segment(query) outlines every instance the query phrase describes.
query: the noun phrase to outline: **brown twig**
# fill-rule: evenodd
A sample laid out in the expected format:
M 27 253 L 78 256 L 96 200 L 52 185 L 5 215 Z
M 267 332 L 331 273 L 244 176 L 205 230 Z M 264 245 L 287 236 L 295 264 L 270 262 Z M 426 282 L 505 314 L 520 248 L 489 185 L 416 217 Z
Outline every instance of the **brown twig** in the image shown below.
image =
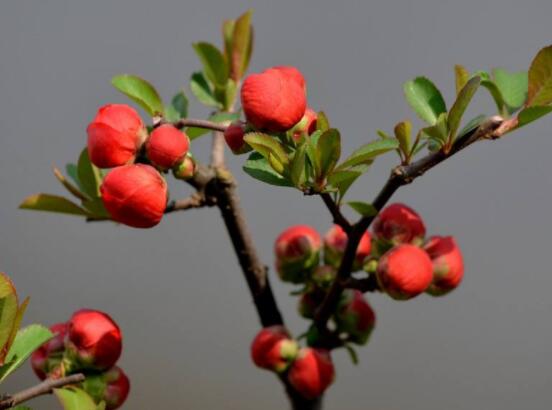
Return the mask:
M 335 223 L 342 227 L 345 232 L 349 231 L 351 227 L 350 223 L 341 212 L 339 207 L 333 199 L 329 193 L 321 193 L 320 195 L 323 201 L 330 212 L 332 214 L 334 223 Z
M 435 166 L 477 141 L 488 139 L 496 139 L 513 129 L 518 123 L 514 120 L 505 120 L 500 117 L 492 117 L 474 130 L 458 138 L 449 151 L 445 153 L 443 150 L 432 153 L 408 165 L 401 165 L 393 169 L 389 178 L 373 202 L 373 206 L 379 211 L 383 208 L 395 192 L 402 186 L 410 183 Z M 375 215 L 361 218 L 357 223 L 353 225 L 348 233 L 348 241 L 341 264 L 338 270 L 337 275 L 327 295 L 315 314 L 315 323 L 321 334 L 328 334 L 326 324 L 338 303 L 341 294 L 349 282 L 352 267 L 358 245 L 362 236 L 374 219 Z M 320 343 L 324 345 L 325 341 L 321 339 Z
M 165 213 L 170 213 L 172 212 L 186 210 L 194 208 L 200 208 L 206 206 L 210 206 L 215 205 L 207 202 L 204 196 L 201 193 L 197 192 L 188 197 L 183 199 L 170 201 L 166 208 Z
M 0 409 L 8 409 L 22 403 L 39 396 L 52 393 L 54 389 L 73 384 L 79 383 L 85 380 L 85 376 L 80 373 L 56 379 L 47 379 L 40 383 L 34 386 L 14 394 L 0 401 Z
M 228 126 L 220 123 L 216 123 L 208 120 L 196 119 L 186 118 L 178 121 L 172 124 L 177 128 L 180 129 L 187 127 L 193 127 L 207 129 L 215 131 L 224 132 L 228 127 Z

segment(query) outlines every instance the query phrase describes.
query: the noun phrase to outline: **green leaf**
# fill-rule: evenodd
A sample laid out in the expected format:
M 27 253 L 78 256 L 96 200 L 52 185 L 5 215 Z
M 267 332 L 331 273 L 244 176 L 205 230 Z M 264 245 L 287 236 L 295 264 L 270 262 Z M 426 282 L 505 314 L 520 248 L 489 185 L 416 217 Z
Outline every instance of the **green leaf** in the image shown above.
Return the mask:
M 328 175 L 332 172 L 340 157 L 341 153 L 341 147 L 340 134 L 337 129 L 329 129 L 321 134 L 318 140 L 316 149 L 319 156 L 320 170 L 320 177 L 322 178 Z
M 316 122 L 317 130 L 324 131 L 330 129 L 330 123 L 328 118 L 326 114 L 322 111 L 321 111 L 317 113 L 317 118 Z
M 502 115 L 505 113 L 506 108 L 506 104 L 504 101 L 502 94 L 497 86 L 493 81 L 486 79 L 482 78 L 481 85 L 488 90 L 492 97 L 497 107 L 498 112 Z
M 503 69 L 495 69 L 493 72 L 494 82 L 499 90 L 510 114 L 518 110 L 525 102 L 527 98 L 528 88 L 528 73 L 524 71 L 511 73 Z
M 216 99 L 211 88 L 202 72 L 196 72 L 191 75 L 190 89 L 191 91 L 198 100 L 198 101 L 207 106 L 218 108 L 222 108 L 222 104 Z
M 97 374 L 92 373 L 86 375 L 86 379 L 82 383 L 82 387 L 85 392 L 96 402 L 100 402 L 103 398 L 105 390 L 107 383 L 105 373 L 101 373 Z
M 454 141 L 457 132 L 460 126 L 461 120 L 468 106 L 480 85 L 481 80 L 479 76 L 475 76 L 470 79 L 460 91 L 454 103 L 449 112 L 447 120 L 448 124 L 448 129 L 450 136 L 450 142 Z
M 193 43 L 193 47 L 203 65 L 206 77 L 214 84 L 216 88 L 225 88 L 229 73 L 228 71 L 228 67 L 221 52 L 212 44 L 205 42 Z
M 361 216 L 368 217 L 377 215 L 378 212 L 376 208 L 371 204 L 366 202 L 360 201 L 350 201 L 346 203 L 354 210 L 360 214 Z
M 456 94 L 458 95 L 462 89 L 468 81 L 470 76 L 468 70 L 464 67 L 461 65 L 456 65 L 454 66 L 455 72 L 455 76 Z
M 291 162 L 290 169 L 290 178 L 293 185 L 299 188 L 305 182 L 306 178 L 305 161 L 306 163 L 306 151 L 307 143 L 300 145 L 296 151 Z
M 486 115 L 481 114 L 471 119 L 461 130 L 458 134 L 459 137 L 463 136 L 470 132 L 475 130 L 476 129 L 487 119 Z
M 69 175 L 69 176 L 79 188 L 82 192 L 82 186 L 78 177 L 78 170 L 77 165 L 72 163 L 68 163 L 65 168 L 66 170 L 67 175 Z
M 231 58 L 233 35 L 236 20 L 231 19 L 223 20 L 222 31 L 224 42 L 224 53 L 225 59 L 228 65 L 231 66 Z
M 526 106 L 545 106 L 552 103 L 552 45 L 540 50 L 537 54 L 530 66 L 528 76 L 528 92 Z
M 60 182 L 67 190 L 70 193 L 77 198 L 83 201 L 87 200 L 90 198 L 88 196 L 83 193 L 75 186 L 69 181 L 67 180 L 60 170 L 55 167 L 54 166 L 53 171 L 55 176 Z
M 249 132 L 244 137 L 244 141 L 254 149 L 266 158 L 269 159 L 270 154 L 284 166 L 289 165 L 289 159 L 282 144 L 275 138 L 269 135 L 257 132 Z
M 370 164 L 366 163 L 362 164 L 343 169 L 337 170 L 328 177 L 328 183 L 332 186 L 338 189 L 340 198 L 343 198 L 348 190 L 355 181 L 363 174 L 369 169 Z
M 54 212 L 74 215 L 85 216 L 89 215 L 86 211 L 66 198 L 48 194 L 38 194 L 27 197 L 19 206 L 20 209 L 26 209 L 40 211 Z
M 210 121 L 218 123 L 226 123 L 224 122 L 230 123 L 239 120 L 239 113 L 234 113 L 220 112 L 213 115 L 209 118 Z M 188 127 L 185 131 L 186 135 L 188 135 L 189 139 L 193 140 L 198 138 L 209 133 L 210 131 L 209 129 L 194 127 Z
M 90 161 L 87 148 L 84 148 L 79 157 L 78 164 L 78 176 L 79 180 L 82 184 L 83 190 L 90 198 L 95 198 L 100 196 L 100 191 L 99 189 L 101 184 L 102 178 L 100 170 Z
M 406 82 L 403 87 L 406 99 L 413 110 L 417 113 L 420 118 L 429 124 L 432 125 L 436 123 L 439 115 L 447 111 L 445 102 L 440 92 L 434 84 L 430 80 L 425 77 L 418 77 L 413 80 Z
M 188 113 L 188 108 L 189 102 L 186 96 L 182 90 L 173 97 L 170 105 L 165 108 L 165 118 L 170 122 L 175 122 L 183 118 L 186 118 Z
M 101 198 L 95 198 L 91 200 L 83 201 L 82 205 L 89 213 L 88 218 L 96 220 L 100 220 L 111 219 L 109 212 L 107 211 Z
M 18 308 L 18 299 L 16 290 L 10 278 L 4 273 L 0 272 L 0 363 L 3 361 L 6 351 L 16 323 Z
M 243 170 L 252 177 L 263 182 L 271 185 L 287 187 L 294 187 L 291 182 L 274 171 L 266 159 L 260 154 L 256 152 L 253 152 L 243 166 Z
M 236 96 L 238 88 L 237 89 L 237 84 L 234 80 L 230 79 L 229 79 L 226 86 L 224 98 L 225 99 L 225 103 L 224 105 L 226 110 L 230 110 L 230 109 L 234 103 Z
M 394 133 L 396 138 L 399 143 L 399 147 L 404 154 L 408 156 L 411 150 L 411 141 L 412 125 L 410 121 L 406 120 L 398 123 L 394 128 Z M 380 137 L 383 135 L 386 136 L 384 132 Z
M 434 142 L 440 147 L 444 145 L 447 142 L 448 134 L 447 115 L 444 113 L 439 116 L 436 124 L 430 127 L 423 128 L 422 131 Z
M 0 370 L 0 383 L 8 376 L 23 364 L 28 357 L 37 349 L 53 337 L 53 333 L 47 328 L 41 325 L 36 324 L 32 324 L 18 331 L 11 347 L 6 357 L 6 364 Z
M 238 18 L 235 23 L 232 37 L 231 56 L 231 76 L 234 81 L 239 81 L 247 70 L 251 56 L 253 47 L 253 29 L 251 23 L 253 10 L 250 9 Z
M 54 393 L 60 402 L 64 410 L 97 410 L 97 407 L 93 400 L 84 390 L 74 387 L 66 387 L 59 389 L 54 389 Z
M 552 112 L 552 106 L 532 106 L 523 109 L 518 115 L 518 124 L 516 128 L 520 128 Z
M 156 89 L 147 81 L 135 75 L 127 74 L 114 76 L 111 81 L 113 86 L 118 90 L 129 97 L 143 108 L 150 116 L 162 115 L 164 112 L 164 108 L 163 103 Z
M 340 170 L 348 168 L 358 165 L 365 164 L 370 165 L 377 156 L 384 154 L 399 147 L 399 142 L 395 139 L 387 139 L 383 140 L 376 140 L 362 146 L 356 150 L 341 164 L 336 169 Z
M 11 410 L 33 410 L 30 407 L 26 406 L 18 406 L 11 408 Z

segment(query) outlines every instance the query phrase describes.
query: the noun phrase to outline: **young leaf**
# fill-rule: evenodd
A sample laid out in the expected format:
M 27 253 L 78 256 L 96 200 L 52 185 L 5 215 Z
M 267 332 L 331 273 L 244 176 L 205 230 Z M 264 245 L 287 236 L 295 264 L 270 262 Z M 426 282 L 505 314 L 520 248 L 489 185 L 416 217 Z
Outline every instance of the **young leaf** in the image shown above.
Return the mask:
M 528 73 L 524 71 L 511 73 L 503 69 L 495 69 L 493 72 L 494 82 L 500 91 L 507 109 L 510 114 L 516 111 L 524 104 L 527 98 L 528 86 Z
M 83 209 L 66 198 L 48 194 L 38 194 L 27 197 L 20 205 L 19 208 L 24 209 L 61 213 L 81 216 L 89 216 L 88 212 Z
M 328 177 L 328 184 L 338 189 L 340 198 L 341 200 L 350 187 L 356 180 L 359 177 L 366 172 L 369 168 L 370 164 L 366 163 L 361 164 L 347 168 L 337 170 Z
M 214 84 L 216 88 L 224 88 L 228 79 L 228 67 L 221 52 L 212 44 L 205 42 L 193 43 L 193 47 L 203 65 L 205 74 L 210 81 Z
M 454 141 L 464 113 L 480 85 L 481 80 L 479 76 L 475 76 L 470 79 L 460 91 L 448 115 L 448 126 L 450 137 L 450 142 Z
M 54 389 L 54 393 L 60 402 L 64 410 L 97 410 L 97 407 L 92 398 L 83 390 L 79 388 L 73 387 L 65 387 L 58 389 Z
M 306 178 L 305 166 L 306 150 L 307 144 L 303 144 L 296 150 L 291 162 L 290 169 L 290 177 L 291 181 L 294 186 L 299 188 L 305 182 Z
M 223 20 L 222 31 L 224 42 L 224 52 L 225 60 L 230 67 L 231 65 L 231 58 L 233 35 L 236 20 L 231 19 Z
M 226 110 L 229 110 L 234 102 L 236 97 L 237 91 L 237 84 L 234 80 L 230 79 L 229 79 L 227 83 L 227 85 L 225 89 L 224 100 L 225 101 L 224 105 Z
M 77 169 L 79 181 L 80 181 L 83 187 L 83 191 L 91 198 L 99 197 L 100 193 L 99 189 L 101 184 L 102 179 L 100 171 L 95 165 L 91 163 L 89 157 L 87 148 L 84 148 L 79 157 L 78 164 L 78 169 Z
M 167 106 L 165 110 L 165 117 L 167 121 L 171 122 L 175 122 L 183 118 L 187 117 L 189 101 L 183 91 L 179 91 L 173 98 L 170 105 Z
M 198 100 L 198 101 L 207 106 L 218 108 L 218 109 L 222 108 L 222 104 L 216 99 L 203 73 L 201 72 L 196 72 L 191 75 L 190 89 L 191 91 Z
M 317 130 L 324 131 L 330 129 L 330 125 L 329 120 L 325 113 L 321 111 L 317 113 L 317 118 L 316 122 Z
M 164 114 L 164 107 L 161 99 L 156 89 L 147 81 L 135 75 L 127 74 L 114 76 L 111 81 L 113 86 L 121 92 L 126 95 L 138 104 L 151 116 L 160 115 Z
M 77 165 L 72 163 L 67 163 L 65 169 L 67 174 L 79 188 L 81 190 L 82 190 L 82 186 L 79 179 L 78 178 L 78 170 Z
M 320 177 L 324 177 L 331 174 L 341 154 L 341 148 L 340 135 L 338 129 L 329 129 L 321 134 L 319 138 L 318 138 L 316 150 L 319 157 L 320 169 Z
M 16 322 L 18 307 L 18 300 L 16 290 L 10 278 L 4 273 L 0 272 L 0 363 L 3 362 L 4 356 L 7 350 L 9 340 Z
M 454 66 L 455 72 L 455 76 L 456 94 L 458 95 L 462 89 L 468 81 L 470 76 L 468 70 L 464 67 L 461 65 L 456 65 Z
M 518 124 L 516 128 L 520 128 L 552 112 L 552 106 L 533 106 L 525 108 L 518 113 Z
M 30 355 L 43 344 L 53 337 L 53 333 L 47 328 L 41 325 L 35 324 L 26 327 L 18 331 L 11 347 L 10 348 L 6 357 L 6 365 L 1 367 L 0 374 L 0 382 L 21 366 Z
M 257 132 L 246 133 L 244 137 L 244 141 L 263 156 L 268 159 L 271 154 L 274 158 L 284 166 L 289 165 L 289 160 L 282 144 L 275 138 L 269 135 Z
M 412 125 L 410 121 L 407 120 L 400 122 L 396 125 L 394 129 L 394 133 L 396 138 L 399 143 L 399 147 L 403 153 L 407 156 L 410 154 L 411 148 L 411 139 Z
M 237 82 L 242 78 L 248 67 L 252 52 L 253 46 L 253 31 L 251 22 L 253 11 L 250 9 L 240 16 L 235 23 L 232 37 L 231 56 L 231 78 Z
M 292 183 L 274 171 L 268 162 L 267 159 L 257 152 L 253 152 L 243 166 L 243 170 L 252 177 L 263 182 L 271 185 L 287 187 L 293 187 Z
M 526 104 L 528 107 L 533 106 L 545 106 L 552 103 L 552 45 L 540 50 L 537 54 L 530 66 L 528 76 L 528 92 Z
M 77 198 L 84 201 L 89 200 L 90 198 L 79 190 L 79 189 L 66 179 L 64 175 L 62 174 L 60 170 L 55 167 L 54 166 L 53 171 L 55 176 L 60 182 L 68 191 L 70 193 L 76 197 Z
M 376 140 L 362 146 L 356 150 L 342 163 L 336 169 L 341 170 L 358 165 L 365 164 L 370 165 L 377 156 L 384 154 L 389 151 L 397 149 L 399 146 L 399 142 L 394 139 L 386 139 L 384 140 Z
M 377 215 L 378 212 L 376 208 L 371 204 L 366 202 L 360 201 L 350 201 L 346 203 L 354 210 L 360 214 L 361 216 L 368 217 Z
M 403 87 L 405 96 L 408 103 L 421 119 L 431 125 L 436 124 L 439 114 L 446 112 L 446 104 L 440 92 L 434 84 L 430 80 L 425 77 L 418 77 L 405 83 Z
M 443 112 L 439 117 L 435 125 L 421 129 L 430 139 L 434 143 L 435 143 L 440 147 L 446 143 L 448 135 L 447 114 Z
M 488 79 L 483 79 L 482 76 L 481 86 L 487 89 L 491 95 L 497 107 L 498 112 L 502 115 L 506 113 L 506 103 L 505 103 L 501 92 L 497 86 L 494 82 Z
M 461 130 L 458 134 L 459 137 L 463 136 L 479 127 L 486 119 L 488 117 L 485 115 L 481 114 L 470 120 Z

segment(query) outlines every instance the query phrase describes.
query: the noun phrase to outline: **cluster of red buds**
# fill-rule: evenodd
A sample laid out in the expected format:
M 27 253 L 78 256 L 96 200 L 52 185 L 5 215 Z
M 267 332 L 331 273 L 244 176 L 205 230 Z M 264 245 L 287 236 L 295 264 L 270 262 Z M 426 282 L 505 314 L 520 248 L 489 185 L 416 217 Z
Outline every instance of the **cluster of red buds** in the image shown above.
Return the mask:
M 404 204 L 396 203 L 384 208 L 374 221 L 372 233 L 366 231 L 360 240 L 352 266 L 355 278 L 371 280 L 377 290 L 385 292 L 394 299 L 401 300 L 410 299 L 424 292 L 434 296 L 443 295 L 455 289 L 462 281 L 464 270 L 462 254 L 453 237 L 434 236 L 427 239 L 424 222 L 416 212 Z M 287 229 L 278 236 L 275 243 L 275 268 L 282 281 L 303 285 L 299 293 L 298 309 L 301 316 L 312 320 L 324 299 L 342 261 L 348 241 L 347 233 L 338 225 L 332 226 L 322 238 L 312 226 L 298 225 Z M 361 345 L 367 344 L 376 321 L 374 311 L 361 291 L 352 287 L 343 292 L 332 316 L 336 334 L 344 345 L 350 343 Z
M 122 351 L 122 337 L 120 329 L 110 316 L 98 310 L 83 309 L 74 313 L 68 322 L 55 324 L 49 328 L 56 335 L 32 354 L 31 361 L 32 368 L 39 379 L 58 378 L 74 373 L 84 373 L 87 379 L 82 383 L 82 387 L 97 403 L 104 402 L 107 410 L 113 410 L 122 406 L 128 395 L 130 387 L 130 383 L 128 378 L 121 368 L 116 365 Z
M 103 203 L 113 220 L 136 228 L 148 228 L 157 225 L 164 215 L 168 198 L 167 184 L 161 173 L 172 170 L 175 177 L 181 179 L 191 178 L 195 171 L 195 163 L 189 152 L 189 139 L 184 132 L 169 124 L 162 124 L 156 127 L 149 133 L 138 113 L 131 106 L 119 104 L 109 104 L 100 108 L 96 116 L 87 128 L 88 140 L 88 151 L 91 162 L 99 168 L 112 168 L 105 177 L 100 188 Z M 145 157 L 151 165 L 138 163 Z
M 277 66 L 265 70 L 261 73 L 249 75 L 244 81 L 241 91 L 241 103 L 247 121 L 246 125 L 238 122 L 230 125 L 224 133 L 225 139 L 233 153 L 237 154 L 248 153 L 251 149 L 244 140 L 246 132 L 257 130 L 275 134 L 282 133 L 288 133 L 295 142 L 299 142 L 304 136 L 312 134 L 316 129 L 317 115 L 315 111 L 307 107 L 306 84 L 304 77 L 300 71 L 294 67 L 288 66 Z
M 264 328 L 258 333 L 251 345 L 251 356 L 256 366 L 281 374 L 295 390 L 308 399 L 320 397 L 333 381 L 334 377 L 334 368 L 329 350 L 308 347 L 300 348 L 297 341 L 293 340 L 283 326 L 276 325 Z

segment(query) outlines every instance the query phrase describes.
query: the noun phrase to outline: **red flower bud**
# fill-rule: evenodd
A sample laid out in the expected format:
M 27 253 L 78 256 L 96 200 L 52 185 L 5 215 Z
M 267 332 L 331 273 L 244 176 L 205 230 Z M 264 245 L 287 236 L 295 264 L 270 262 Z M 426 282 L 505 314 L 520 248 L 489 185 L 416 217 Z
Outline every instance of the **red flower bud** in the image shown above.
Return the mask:
M 396 203 L 388 206 L 379 213 L 374 222 L 373 227 L 374 234 L 377 239 L 382 239 L 390 241 L 396 244 L 401 243 L 408 243 L 421 244 L 426 232 L 425 226 L 420 216 L 412 208 L 400 203 Z
M 409 299 L 425 291 L 429 286 L 433 278 L 433 268 L 431 260 L 426 252 L 422 249 L 410 244 L 401 244 L 393 248 L 384 254 L 380 259 L 377 269 L 377 277 L 380 285 L 393 299 L 404 300 Z
M 300 297 L 298 301 L 298 311 L 301 316 L 308 319 L 313 319 L 318 308 L 320 304 L 324 299 L 325 293 L 318 290 L 314 290 L 309 292 L 303 293 Z
M 322 395 L 329 385 L 333 382 L 334 376 L 334 368 L 329 351 L 321 349 L 308 348 L 304 348 L 299 351 L 298 356 L 292 364 L 288 375 L 288 379 L 293 388 L 303 396 L 308 399 L 314 399 Z
M 429 239 L 425 246 L 426 251 L 430 257 L 433 263 L 433 280 L 426 292 L 432 295 L 437 296 L 443 295 L 453 290 L 461 283 L 464 273 L 464 265 L 461 251 L 454 238 L 450 236 L 445 237 L 435 236 Z
M 373 310 L 366 300 L 361 291 L 349 289 L 343 293 L 335 315 L 335 319 L 340 332 L 348 333 L 350 341 L 362 345 L 366 344 L 375 325 L 376 318 Z
M 192 156 L 188 153 L 183 160 L 177 167 L 173 168 L 173 174 L 175 178 L 183 180 L 188 180 L 192 178 L 195 174 L 196 170 L 196 163 Z
M 296 342 L 288 337 L 289 335 L 284 327 L 279 325 L 264 328 L 259 332 L 253 341 L 251 347 L 251 356 L 256 366 L 261 368 L 278 372 L 284 371 L 288 366 L 290 361 L 294 359 L 297 353 L 298 347 Z
M 97 114 L 91 123 L 87 126 L 88 142 L 88 151 L 91 162 L 101 168 L 109 168 L 126 164 L 133 161 L 147 134 L 143 123 L 138 113 L 131 106 L 120 104 L 109 104 L 100 108 Z
M 137 228 L 148 228 L 157 225 L 163 217 L 167 201 L 167 185 L 162 176 L 151 166 L 142 164 L 120 166 L 110 171 L 104 179 L 100 189 L 103 202 L 112 219 L 120 223 Z
M 347 245 L 348 240 L 347 235 L 343 229 L 338 225 L 333 225 L 324 237 L 324 261 L 328 264 L 337 267 L 339 266 Z M 367 230 L 362 237 L 357 248 L 353 269 L 357 270 L 361 269 L 366 258 L 370 255 L 371 249 L 371 236 Z
M 61 361 L 61 357 L 65 348 L 65 341 L 67 333 L 67 323 L 58 323 L 50 326 L 50 330 L 54 333 L 54 337 L 44 344 L 31 355 L 31 365 L 34 372 L 40 380 L 44 380 L 57 364 Z
M 228 126 L 224 133 L 224 137 L 227 144 L 230 148 L 234 154 L 239 155 L 251 151 L 252 148 L 244 141 L 245 131 L 244 126 L 240 123 L 233 123 Z
M 316 131 L 317 125 L 317 113 L 313 110 L 311 108 L 307 108 L 304 115 L 300 121 L 292 129 L 293 133 L 293 137 L 295 141 L 300 141 L 302 135 L 305 133 L 308 135 L 310 135 Z
M 298 70 L 292 67 L 274 67 L 266 70 L 259 74 L 251 74 L 245 79 L 241 91 L 241 97 L 242 107 L 248 122 L 258 129 L 270 132 L 283 132 L 293 127 L 304 115 L 306 108 L 306 96 L 303 77 Z
M 130 390 L 130 382 L 127 376 L 120 367 L 115 366 L 105 373 L 106 386 L 104 391 L 103 398 L 106 404 L 106 410 L 113 410 L 117 409 L 123 405 L 127 398 Z
M 153 130 L 149 138 L 146 143 L 146 155 L 152 164 L 163 170 L 169 169 L 174 167 L 181 163 L 188 151 L 189 147 L 189 139 L 186 134 L 179 130 L 171 124 L 163 124 Z
M 305 225 L 297 225 L 289 228 L 280 234 L 275 243 L 276 269 L 282 280 L 287 282 L 298 283 L 305 281 L 309 273 L 318 265 L 319 259 L 319 253 L 321 245 L 321 240 L 319 234 L 312 227 Z
M 67 347 L 78 363 L 86 368 L 101 370 L 109 369 L 114 365 L 120 356 L 122 349 L 122 337 L 120 329 L 110 316 L 103 312 L 95 310 L 83 309 L 74 313 L 69 322 L 68 339 Z

